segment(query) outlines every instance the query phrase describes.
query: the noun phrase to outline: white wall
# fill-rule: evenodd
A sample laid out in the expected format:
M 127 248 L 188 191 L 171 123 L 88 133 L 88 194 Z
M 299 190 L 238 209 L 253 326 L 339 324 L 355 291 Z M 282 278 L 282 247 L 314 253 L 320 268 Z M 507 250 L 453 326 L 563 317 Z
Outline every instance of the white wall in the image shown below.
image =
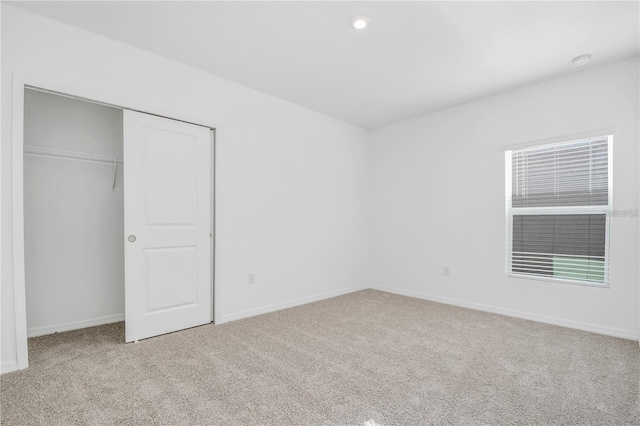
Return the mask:
M 455 107 L 375 131 L 372 135 L 371 170 L 371 274 L 374 285 L 401 293 L 631 338 L 638 338 L 639 293 L 638 217 L 613 217 L 611 235 L 611 285 L 609 289 L 505 277 L 504 157 L 502 146 L 577 134 L 614 126 L 613 189 L 614 209 L 638 209 L 639 75 L 638 58 L 602 67 L 584 71 Z M 450 277 L 443 276 L 444 265 L 450 266 Z
M 113 189 L 113 165 L 46 157 L 24 155 L 24 227 L 27 322 L 29 336 L 33 336 L 122 320 L 124 316 L 124 244 L 122 166 L 117 167 L 115 191 Z M 123 120 L 122 110 L 37 91 L 26 90 L 24 106 L 24 145 L 122 158 Z
M 34 76 L 122 100 L 130 107 L 217 127 L 216 190 L 216 269 L 217 318 L 223 321 L 318 297 L 345 292 L 368 283 L 368 178 L 367 156 L 369 132 L 147 52 L 2 4 L 2 302 L 1 355 L 3 372 L 14 367 L 16 359 L 12 257 L 11 196 L 12 73 Z M 256 272 L 256 284 L 247 285 L 247 272 Z

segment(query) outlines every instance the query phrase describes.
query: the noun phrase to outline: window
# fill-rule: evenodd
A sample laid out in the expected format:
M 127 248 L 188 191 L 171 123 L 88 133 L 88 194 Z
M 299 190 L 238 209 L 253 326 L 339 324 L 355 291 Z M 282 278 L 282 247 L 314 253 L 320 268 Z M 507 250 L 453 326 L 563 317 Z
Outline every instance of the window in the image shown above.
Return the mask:
M 609 286 L 609 226 L 611 206 L 611 167 L 612 135 L 593 138 L 556 143 L 518 149 L 506 150 L 505 155 L 507 235 L 507 274 L 520 276 L 544 278 L 567 282 Z

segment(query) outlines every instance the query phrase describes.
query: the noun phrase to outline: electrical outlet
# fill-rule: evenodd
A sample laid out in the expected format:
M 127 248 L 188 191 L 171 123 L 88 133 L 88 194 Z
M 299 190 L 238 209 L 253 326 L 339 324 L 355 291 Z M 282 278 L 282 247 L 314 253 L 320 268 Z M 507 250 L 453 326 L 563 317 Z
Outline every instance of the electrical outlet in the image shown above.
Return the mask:
M 249 273 L 248 276 L 248 284 L 255 284 L 255 273 Z
M 444 266 L 443 269 L 443 275 L 448 276 L 450 276 L 450 270 L 448 266 Z

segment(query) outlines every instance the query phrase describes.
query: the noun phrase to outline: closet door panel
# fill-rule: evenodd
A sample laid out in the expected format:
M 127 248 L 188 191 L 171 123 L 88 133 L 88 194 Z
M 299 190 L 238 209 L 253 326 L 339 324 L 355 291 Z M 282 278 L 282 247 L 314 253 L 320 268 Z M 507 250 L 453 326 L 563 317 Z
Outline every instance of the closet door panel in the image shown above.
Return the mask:
M 194 125 L 131 111 L 124 111 L 125 263 L 125 313 L 126 342 L 134 341 L 211 322 L 211 197 L 210 162 L 211 146 L 209 129 Z
M 154 129 L 147 129 L 143 134 L 143 191 L 147 225 L 196 226 L 197 199 L 198 195 L 197 169 L 198 139 L 191 134 L 179 134 L 161 131 Z
M 197 301 L 197 246 L 189 247 L 169 247 L 150 249 L 145 249 L 147 276 L 147 313 L 160 313 L 167 310 L 182 307 L 192 307 L 196 305 Z M 174 283 L 180 283 L 179 287 Z

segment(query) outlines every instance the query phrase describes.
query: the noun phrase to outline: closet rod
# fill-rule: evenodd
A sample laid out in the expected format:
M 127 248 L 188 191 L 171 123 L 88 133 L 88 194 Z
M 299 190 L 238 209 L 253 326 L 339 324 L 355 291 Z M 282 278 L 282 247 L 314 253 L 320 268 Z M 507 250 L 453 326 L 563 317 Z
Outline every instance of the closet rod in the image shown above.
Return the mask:
M 59 158 L 65 159 L 85 161 L 104 164 L 115 165 L 123 165 L 123 160 L 119 158 L 107 156 L 60 150 L 55 149 L 31 146 L 24 145 L 24 153 L 30 155 Z

